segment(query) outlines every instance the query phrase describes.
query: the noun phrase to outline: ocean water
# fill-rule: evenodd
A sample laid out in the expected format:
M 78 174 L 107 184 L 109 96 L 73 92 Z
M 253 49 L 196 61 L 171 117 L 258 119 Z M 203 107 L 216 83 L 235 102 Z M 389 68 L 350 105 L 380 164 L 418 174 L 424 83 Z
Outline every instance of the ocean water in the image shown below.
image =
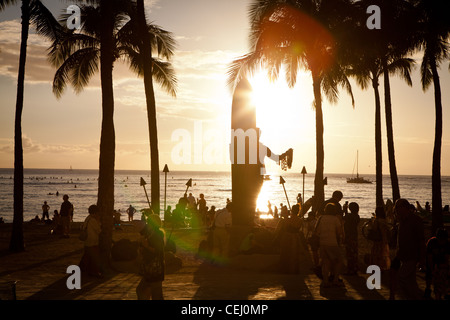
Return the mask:
M 42 216 L 42 205 L 45 200 L 50 207 L 50 218 L 55 209 L 59 211 L 62 201 L 62 195 L 67 194 L 75 209 L 74 214 L 74 221 L 83 221 L 87 215 L 87 210 L 90 205 L 96 203 L 98 183 L 98 170 L 29 169 L 25 169 L 24 188 L 24 220 L 28 221 L 37 215 Z M 180 171 L 167 173 L 167 182 L 166 205 L 174 207 L 187 188 L 186 184 L 188 180 L 192 178 L 192 186 L 187 190 L 197 198 L 200 193 L 204 194 L 208 206 L 214 205 L 217 209 L 225 206 L 227 198 L 231 198 L 231 172 L 184 172 Z M 147 182 L 146 189 L 150 197 L 150 177 L 148 171 L 130 171 L 116 170 L 115 179 L 115 209 L 123 212 L 122 221 L 127 219 L 125 211 L 131 203 L 137 210 L 148 208 L 147 200 L 144 189 L 140 184 L 141 177 Z M 334 190 L 342 190 L 344 197 L 341 203 L 356 201 L 360 206 L 360 217 L 369 218 L 375 209 L 375 184 L 349 184 L 345 181 L 351 175 L 339 174 L 325 174 L 329 183 L 325 187 L 325 197 L 329 198 Z M 303 193 L 303 176 L 299 173 L 287 173 L 282 174 L 285 181 L 286 197 L 283 187 L 279 182 L 279 175 L 272 175 L 270 180 L 265 180 L 257 204 L 259 211 L 266 212 L 268 202 L 279 207 L 279 203 L 294 205 L 298 192 Z M 426 200 L 431 203 L 431 176 L 399 176 L 401 196 L 415 204 L 417 200 L 424 208 Z M 0 169 L 0 216 L 7 222 L 13 222 L 13 169 Z M 442 191 L 443 205 L 450 204 L 450 176 L 442 177 Z M 313 194 L 314 186 L 314 174 L 305 174 L 304 198 L 308 199 Z M 392 197 L 389 175 L 383 177 L 383 195 L 385 200 Z M 164 209 L 164 195 L 165 175 L 161 172 L 161 208 Z M 375 181 L 375 175 L 368 175 L 364 178 Z M 58 191 L 60 196 L 55 196 Z

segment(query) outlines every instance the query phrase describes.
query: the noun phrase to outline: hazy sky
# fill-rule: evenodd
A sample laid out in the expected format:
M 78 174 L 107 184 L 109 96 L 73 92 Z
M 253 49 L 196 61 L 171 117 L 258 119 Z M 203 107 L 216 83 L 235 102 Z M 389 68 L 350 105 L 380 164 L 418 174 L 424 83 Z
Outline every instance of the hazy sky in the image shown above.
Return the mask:
M 228 149 L 232 92 L 226 87 L 226 73 L 229 62 L 248 51 L 248 27 L 247 10 L 250 0 L 147 0 L 147 14 L 150 21 L 174 33 L 179 45 L 173 60 L 178 79 L 177 98 L 172 98 L 156 87 L 160 160 L 161 170 L 166 163 L 171 170 L 229 170 Z M 70 86 L 59 101 L 52 95 L 51 84 L 55 71 L 46 61 L 47 42 L 31 33 L 28 43 L 25 96 L 23 118 L 24 162 L 25 168 L 98 168 L 99 146 L 101 122 L 101 95 L 98 75 L 93 78 L 89 87 L 76 96 Z M 315 172 L 315 135 L 312 84 L 309 73 L 301 73 L 294 89 L 288 89 L 283 78 L 271 85 L 262 74 L 252 79 L 262 141 L 277 154 L 294 147 L 293 171 L 299 171 L 305 165 L 309 173 Z M 338 104 L 323 103 L 324 117 L 325 173 L 352 173 L 357 150 L 359 150 L 359 173 L 375 174 L 374 117 L 374 90 L 361 91 L 352 80 L 356 105 L 353 109 L 349 96 L 342 90 Z M 433 86 L 425 94 L 421 88 L 417 66 L 413 74 L 413 88 L 398 79 L 391 78 L 396 159 L 399 174 L 431 175 L 431 170 L 435 120 Z M 144 91 L 142 81 L 129 71 L 127 65 L 117 62 L 114 71 L 116 150 L 116 169 L 149 169 L 150 162 Z M 14 118 L 20 37 L 20 5 L 0 12 L 0 168 L 13 167 Z M 440 68 L 444 121 L 442 153 L 442 175 L 450 175 L 450 110 L 450 77 L 447 61 Z M 57 16 L 69 5 L 71 1 L 43 1 Z M 383 173 L 388 174 L 388 164 L 383 111 Z M 192 155 L 184 158 L 177 151 L 190 148 Z M 269 172 L 278 168 L 269 163 Z M 383 87 L 381 82 L 380 93 L 383 101 Z M 416 57 L 419 66 L 421 57 L 419 53 Z

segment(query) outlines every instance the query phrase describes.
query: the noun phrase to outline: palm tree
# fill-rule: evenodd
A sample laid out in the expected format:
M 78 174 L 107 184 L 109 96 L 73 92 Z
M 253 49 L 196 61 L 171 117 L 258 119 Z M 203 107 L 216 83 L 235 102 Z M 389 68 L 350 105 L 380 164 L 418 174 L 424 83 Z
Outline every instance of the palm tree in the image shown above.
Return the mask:
M 235 60 L 229 68 L 229 83 L 233 88 L 244 75 L 253 73 L 261 66 L 268 68 L 269 77 L 273 79 L 278 76 L 281 65 L 285 65 L 287 82 L 291 88 L 296 84 L 298 69 L 305 69 L 311 72 L 313 82 L 314 102 L 316 117 L 316 167 L 314 187 L 314 196 L 319 206 L 324 200 L 324 163 L 322 91 L 332 103 L 338 101 L 338 87 L 343 86 L 353 98 L 350 84 L 345 74 L 344 66 L 338 63 L 336 51 L 338 45 L 329 30 L 339 30 L 345 18 L 346 12 L 350 5 L 350 1 L 338 1 L 330 2 L 311 0 L 296 1 L 280 0 L 255 0 L 250 7 L 249 14 L 251 20 L 250 43 L 251 49 L 250 53 Z
M 22 128 L 22 118 L 24 98 L 24 87 L 28 37 L 30 24 L 35 25 L 37 32 L 42 35 L 49 37 L 56 35 L 59 31 L 59 27 L 52 15 L 42 3 L 38 0 L 22 0 L 21 12 L 22 16 L 21 37 L 17 91 L 15 121 L 14 146 L 14 189 L 13 193 L 14 201 L 14 210 L 12 231 L 9 249 L 14 252 L 23 251 L 25 247 L 23 235 L 23 196 L 24 192 L 23 181 L 24 174 L 23 161 Z M 8 5 L 17 3 L 17 0 L 0 0 L 0 12 Z
M 398 74 L 409 86 L 413 86 L 410 74 L 411 69 L 415 61 L 406 57 L 414 49 L 414 33 L 411 25 L 415 22 L 413 13 L 413 9 L 409 2 L 404 0 L 379 0 L 383 13 L 382 43 L 385 51 L 382 60 L 384 83 L 385 108 L 387 141 L 389 165 L 393 200 L 394 202 L 400 198 L 400 191 L 396 165 L 395 156 L 392 111 L 390 84 L 389 74 Z M 369 6 L 369 1 L 365 3 Z
M 376 206 L 383 206 L 382 157 L 381 112 L 381 105 L 379 89 L 379 81 L 382 76 L 384 80 L 384 94 L 386 121 L 389 165 L 394 203 L 400 196 L 400 192 L 396 167 L 393 135 L 392 110 L 389 75 L 399 75 L 410 87 L 412 83 L 410 73 L 415 60 L 405 57 L 412 44 L 410 37 L 411 33 L 405 30 L 409 24 L 406 25 L 407 19 L 403 13 L 407 11 L 401 6 L 403 1 L 398 1 L 378 1 L 373 2 L 360 1 L 355 4 L 356 9 L 353 18 L 354 22 L 343 39 L 346 50 L 346 58 L 351 66 L 348 74 L 355 77 L 359 86 L 365 90 L 370 84 L 374 90 L 375 100 L 375 142 L 376 164 Z M 366 9 L 368 5 L 374 3 L 380 5 L 386 14 L 383 14 L 383 24 L 381 30 L 369 30 L 363 22 L 366 16 Z M 392 31 L 392 25 L 394 21 L 398 22 L 400 20 L 405 21 L 405 27 L 398 33 Z
M 153 76 L 163 86 L 164 90 L 173 96 L 176 96 L 176 79 L 174 71 L 170 63 L 153 58 L 152 51 L 155 50 L 158 55 L 168 60 L 170 60 L 173 55 L 176 44 L 172 34 L 154 25 L 148 25 L 145 14 L 144 0 L 137 0 L 136 5 L 131 7 L 130 15 L 131 33 L 130 42 L 124 46 L 125 55 L 127 56 L 134 71 L 143 76 L 146 100 L 150 147 L 151 163 L 151 199 L 152 211 L 158 215 L 160 212 L 160 193 L 159 158 L 157 131 L 156 106 L 155 95 L 153 83 Z
M 98 71 L 100 65 L 103 71 L 102 58 L 102 27 L 99 22 L 102 16 L 101 6 L 81 6 L 82 24 L 80 33 L 67 30 L 65 35 L 55 40 L 49 53 L 50 61 L 58 68 L 55 74 L 53 84 L 53 92 L 59 98 L 65 90 L 67 83 L 71 84 L 77 93 L 82 91 L 94 74 Z M 138 46 L 140 38 L 136 36 L 134 25 L 135 20 L 129 18 L 128 14 L 133 14 L 131 3 L 122 2 L 122 6 L 115 7 L 112 13 L 114 17 L 112 45 L 110 51 L 112 58 L 112 65 L 117 59 L 122 58 L 128 61 L 131 69 L 139 75 L 144 75 L 143 66 L 145 59 Z M 98 204 L 102 203 L 104 209 L 106 205 L 114 207 L 114 197 L 110 203 L 111 198 L 105 198 L 105 194 L 114 193 L 114 171 L 110 172 L 110 168 L 114 169 L 114 159 L 107 159 L 102 152 L 114 157 L 114 133 L 113 112 L 109 108 L 103 113 L 102 134 L 100 149 L 100 175 L 106 175 L 103 180 L 99 179 L 99 185 Z M 173 68 L 170 63 L 150 57 L 154 79 L 165 89 L 175 95 L 175 80 Z M 109 221 L 110 215 L 102 218 L 102 227 L 103 239 L 101 247 L 106 260 L 109 255 L 112 238 L 112 222 Z M 165 31 L 155 26 L 148 26 L 148 32 L 153 34 L 159 50 L 168 54 L 165 50 L 171 50 L 172 46 L 168 45 L 168 48 L 162 49 L 161 38 L 165 40 Z M 112 88 L 103 84 L 102 78 L 102 104 L 104 109 L 105 103 L 110 104 L 109 97 L 105 97 L 103 90 L 112 94 Z M 111 150 L 101 148 L 112 143 Z M 155 119 L 154 129 L 156 129 L 156 114 Z M 101 167 L 107 163 L 106 169 Z M 68 16 L 63 15 L 62 21 Z M 110 212 L 105 209 L 103 213 Z M 107 60 L 108 69 L 110 65 Z
M 446 61 L 449 56 L 449 44 L 448 42 L 450 29 L 445 2 L 417 0 L 413 2 L 419 13 L 418 27 L 417 29 L 420 36 L 420 44 L 418 48 L 423 50 L 423 57 L 421 65 L 421 81 L 423 90 L 426 91 L 432 83 L 434 87 L 435 113 L 435 137 L 433 153 L 432 170 L 432 228 L 433 232 L 443 225 L 442 201 L 441 184 L 441 157 L 443 121 L 442 116 L 442 103 L 440 81 L 438 71 L 441 62 Z

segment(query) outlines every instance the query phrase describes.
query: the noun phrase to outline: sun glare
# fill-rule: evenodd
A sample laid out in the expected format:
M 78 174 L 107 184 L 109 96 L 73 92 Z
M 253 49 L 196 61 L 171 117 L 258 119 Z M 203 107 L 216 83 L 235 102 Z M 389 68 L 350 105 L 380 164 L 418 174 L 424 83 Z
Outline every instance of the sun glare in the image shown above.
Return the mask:
M 314 112 L 312 108 L 313 95 L 312 94 L 312 85 L 310 86 L 309 76 L 305 73 L 299 73 L 297 83 L 294 88 L 290 89 L 280 71 L 280 78 L 275 81 L 270 81 L 265 72 L 259 72 L 249 79 L 253 90 L 252 101 L 256 108 L 257 125 L 261 130 L 261 141 L 275 153 L 281 153 L 290 148 L 298 149 L 305 144 L 311 135 L 314 137 Z M 266 167 L 271 168 L 269 161 L 266 160 Z

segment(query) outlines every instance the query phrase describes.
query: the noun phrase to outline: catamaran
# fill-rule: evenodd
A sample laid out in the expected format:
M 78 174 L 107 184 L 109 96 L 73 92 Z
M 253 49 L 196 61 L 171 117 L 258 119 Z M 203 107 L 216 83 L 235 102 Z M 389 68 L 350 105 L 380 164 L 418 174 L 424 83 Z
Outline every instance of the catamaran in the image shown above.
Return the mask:
M 364 179 L 364 178 L 359 176 L 358 161 L 359 156 L 359 152 L 357 151 L 356 165 L 357 169 L 356 177 L 353 177 L 353 171 L 352 174 L 352 178 L 347 178 L 347 183 L 360 183 L 371 184 L 372 182 L 372 181 Z

